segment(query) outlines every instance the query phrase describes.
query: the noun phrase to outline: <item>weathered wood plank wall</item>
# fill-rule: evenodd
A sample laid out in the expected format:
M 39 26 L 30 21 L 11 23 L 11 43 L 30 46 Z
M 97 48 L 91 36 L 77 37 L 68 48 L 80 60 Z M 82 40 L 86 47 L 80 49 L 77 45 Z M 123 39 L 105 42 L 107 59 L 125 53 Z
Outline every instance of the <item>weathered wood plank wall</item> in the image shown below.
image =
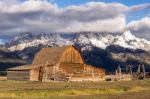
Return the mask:
M 12 80 L 19 80 L 23 81 L 30 80 L 30 71 L 7 71 L 7 79 Z
M 84 63 L 80 53 L 76 50 L 75 51 L 75 47 L 74 49 L 72 46 L 68 48 L 62 55 L 61 59 L 60 60 L 60 64 L 61 62 L 64 63 Z
M 30 80 L 33 81 L 38 81 L 39 75 L 39 68 L 35 69 L 30 70 Z

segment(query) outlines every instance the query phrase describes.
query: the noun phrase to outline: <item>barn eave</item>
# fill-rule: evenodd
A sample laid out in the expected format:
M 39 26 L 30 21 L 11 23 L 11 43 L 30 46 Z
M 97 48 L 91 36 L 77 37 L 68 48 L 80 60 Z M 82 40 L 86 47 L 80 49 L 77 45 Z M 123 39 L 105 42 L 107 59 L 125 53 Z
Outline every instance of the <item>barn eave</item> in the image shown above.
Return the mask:
M 6 69 L 9 71 L 18 71 L 16 70 L 20 71 L 27 70 L 36 69 L 37 68 L 46 66 L 46 64 L 29 64 L 25 65 L 15 67 Z M 51 65 L 52 65 L 52 64 L 51 63 Z

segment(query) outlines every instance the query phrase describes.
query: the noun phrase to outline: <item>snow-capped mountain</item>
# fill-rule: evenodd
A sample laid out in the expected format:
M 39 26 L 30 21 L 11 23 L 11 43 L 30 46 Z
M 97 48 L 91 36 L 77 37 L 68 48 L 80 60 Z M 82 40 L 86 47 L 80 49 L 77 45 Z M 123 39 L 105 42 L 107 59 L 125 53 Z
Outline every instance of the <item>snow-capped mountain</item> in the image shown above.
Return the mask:
M 96 66 L 103 66 L 103 68 L 109 71 L 113 71 L 117 68 L 118 64 L 125 66 L 124 64 L 132 64 L 135 66 L 139 64 L 143 64 L 144 63 L 149 69 L 150 71 L 150 41 L 143 39 L 135 37 L 130 31 L 126 31 L 125 33 L 113 35 L 108 33 L 79 33 L 75 35 L 70 35 L 53 33 L 49 34 L 42 33 L 37 35 L 34 35 L 30 33 L 24 33 L 17 36 L 13 39 L 9 41 L 5 44 L 5 46 L 9 51 L 14 53 L 22 59 L 28 62 L 32 62 L 32 60 L 34 56 L 41 48 L 46 47 L 55 46 L 74 45 L 81 50 L 81 52 L 85 61 L 85 63 L 90 64 Z
M 52 34 L 48 34 L 42 33 L 36 36 L 30 33 L 24 33 L 17 36 L 11 41 L 10 41 L 6 43 L 6 47 L 11 51 L 20 51 L 26 48 L 30 47 L 39 46 L 37 45 L 51 46 L 55 46 L 55 45 L 59 46 L 68 45 L 77 44 L 81 46 L 94 46 L 99 48 L 104 49 L 111 45 L 115 45 L 120 46 L 126 48 L 132 49 L 134 50 L 139 49 L 147 51 L 150 51 L 150 41 L 144 40 L 146 39 L 141 39 L 134 36 L 130 31 L 126 31 L 125 33 L 114 36 L 108 33 L 80 33 L 77 37 L 72 39 L 73 38 L 64 38 L 62 35 L 54 33 Z
M 59 46 L 68 45 L 72 42 L 68 40 L 70 39 L 66 39 L 62 38 L 59 34 L 48 34 L 42 33 L 38 35 L 34 35 L 30 33 L 24 33 L 22 34 L 21 34 L 17 36 L 11 41 L 10 41 L 5 44 L 7 48 L 11 51 L 20 51 L 26 49 L 24 48 L 39 46 L 37 45 L 49 46 L 53 46 L 57 45 Z
M 9 50 L 13 52 L 16 51 L 21 51 L 26 49 L 27 48 L 38 47 L 38 46 L 42 47 L 55 46 L 74 45 L 81 46 L 79 47 L 85 48 L 98 47 L 96 48 L 104 49 L 104 50 L 110 46 L 115 45 L 113 46 L 118 46 L 129 49 L 135 51 L 133 50 L 140 49 L 146 51 L 150 51 L 150 41 L 147 41 L 147 40 L 135 37 L 130 31 L 126 31 L 126 32 L 114 36 L 114 35 L 107 33 L 91 33 L 93 32 L 85 33 L 79 33 L 77 36 L 73 37 L 64 37 L 64 35 L 63 34 L 51 33 L 52 34 L 41 33 L 37 35 L 34 35 L 30 33 L 24 33 L 20 34 L 13 39 L 6 43 L 5 45 Z
M 150 51 L 150 41 L 144 40 L 146 39 L 141 39 L 136 37 L 129 31 L 128 31 L 124 33 L 120 36 L 116 36 L 114 41 L 113 44 L 118 45 L 123 47 L 132 49 L 136 50 L 137 49 L 141 49 L 146 51 Z
M 110 34 L 105 34 L 107 33 L 103 34 L 95 33 L 82 34 L 80 35 L 74 40 L 75 42 L 76 43 L 82 46 L 88 45 L 97 47 L 102 49 L 106 49 L 108 46 L 113 45 L 122 46 L 120 47 L 128 48 L 134 50 L 139 49 L 147 51 L 150 51 L 150 41 L 144 40 L 146 39 L 141 39 L 134 36 L 130 31 L 127 31 L 122 34 L 119 34 L 115 36 L 114 36 Z
M 93 46 L 98 47 L 104 49 L 108 46 L 111 45 L 111 44 L 114 40 L 114 36 L 110 35 L 111 34 L 101 33 L 86 33 L 84 34 L 80 34 L 75 40 L 74 38 L 74 43 L 75 43 L 81 46 L 84 46 L 88 45 L 89 46 Z

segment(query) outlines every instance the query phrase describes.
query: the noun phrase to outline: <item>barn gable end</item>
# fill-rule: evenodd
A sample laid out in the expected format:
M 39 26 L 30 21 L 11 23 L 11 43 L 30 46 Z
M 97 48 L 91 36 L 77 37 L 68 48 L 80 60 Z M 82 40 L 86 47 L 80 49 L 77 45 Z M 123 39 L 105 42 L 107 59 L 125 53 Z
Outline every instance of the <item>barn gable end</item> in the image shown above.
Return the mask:
M 83 59 L 80 52 L 73 46 L 69 46 L 62 54 L 59 61 L 61 63 L 79 63 L 83 64 L 83 62 L 84 64 Z

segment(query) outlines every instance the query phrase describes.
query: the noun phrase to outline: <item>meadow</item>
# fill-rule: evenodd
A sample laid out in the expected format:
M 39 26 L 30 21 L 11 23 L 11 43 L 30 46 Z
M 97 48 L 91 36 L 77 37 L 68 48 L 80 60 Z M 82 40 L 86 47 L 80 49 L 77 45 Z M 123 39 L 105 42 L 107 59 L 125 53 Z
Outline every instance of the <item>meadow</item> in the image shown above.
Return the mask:
M 40 83 L 40 82 L 20 81 L 13 81 L 8 80 L 4 81 L 0 81 L 0 98 L 5 99 L 15 98 L 17 99 L 21 98 L 26 99 L 150 99 L 150 80 L 142 80 L 128 81 L 108 82 L 102 81 L 104 82 L 58 82 L 54 83 L 50 82 Z

